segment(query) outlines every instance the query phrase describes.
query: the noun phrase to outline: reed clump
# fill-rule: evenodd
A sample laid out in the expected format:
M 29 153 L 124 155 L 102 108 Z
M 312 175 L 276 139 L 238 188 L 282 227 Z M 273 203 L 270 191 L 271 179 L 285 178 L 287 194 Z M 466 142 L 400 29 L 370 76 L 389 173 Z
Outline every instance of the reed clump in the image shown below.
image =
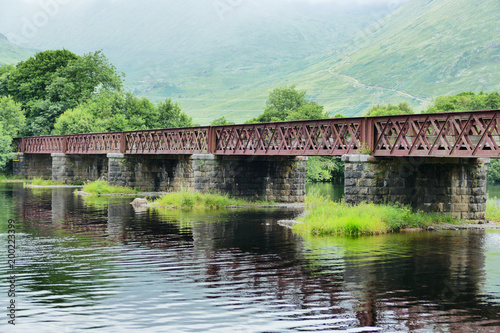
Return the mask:
M 119 186 L 110 186 L 106 181 L 102 180 L 97 180 L 90 183 L 85 184 L 82 191 L 92 195 L 118 194 L 135 194 L 139 192 L 139 190 L 135 188 L 131 188 Z
M 265 203 L 261 201 L 255 202 L 240 199 L 232 198 L 226 195 L 211 193 L 205 193 L 195 192 L 185 189 L 183 190 L 166 194 L 154 201 L 154 205 L 161 208 L 179 209 L 186 210 L 208 210 L 221 209 L 230 206 L 255 206 Z
M 294 226 L 294 231 L 301 233 L 305 233 L 319 236 L 336 235 L 351 235 L 351 236 L 380 234 L 397 231 L 407 228 L 425 228 L 432 224 L 447 223 L 458 223 L 459 221 L 447 215 L 437 214 L 428 214 L 421 212 L 413 212 L 409 207 L 397 204 L 391 205 L 379 205 L 371 203 L 364 203 L 354 206 L 348 205 L 343 202 L 332 202 L 329 197 L 324 197 L 320 195 L 307 195 L 306 200 L 307 212 L 305 216 L 298 219 L 301 223 Z

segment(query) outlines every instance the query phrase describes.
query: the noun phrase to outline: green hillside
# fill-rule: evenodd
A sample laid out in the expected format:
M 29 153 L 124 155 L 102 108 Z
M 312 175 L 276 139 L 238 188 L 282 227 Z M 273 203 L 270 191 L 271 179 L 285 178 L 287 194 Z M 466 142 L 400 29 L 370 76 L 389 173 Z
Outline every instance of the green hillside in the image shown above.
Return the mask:
M 190 99 L 183 100 L 182 104 L 196 119 L 203 120 L 203 116 L 194 110 L 203 110 L 203 114 L 212 117 L 220 110 L 229 119 L 243 121 L 262 109 L 267 92 L 277 85 L 288 83 L 296 83 L 299 89 L 308 89 L 309 95 L 333 114 L 339 112 L 351 116 L 363 114 L 372 104 L 407 101 L 420 110 L 428 105 L 433 97 L 445 94 L 453 94 L 463 91 L 500 90 L 500 28 L 496 20 L 500 15 L 500 2 L 496 0 L 473 2 L 462 0 L 414 0 L 407 3 L 387 17 L 360 31 L 358 35 L 350 41 L 324 52 L 321 56 L 305 59 L 297 66 L 289 67 L 289 75 L 269 75 L 263 80 L 257 80 L 254 89 L 236 89 L 232 91 L 220 91 L 209 94 L 201 94 L 196 100 Z
M 500 2 L 496 0 L 468 1 L 463 0 L 430 0 L 425 1 L 410 1 L 404 6 L 373 35 L 369 42 L 351 54 L 342 58 L 342 62 L 335 66 L 335 71 L 341 74 L 356 78 L 366 85 L 402 91 L 424 99 L 443 94 L 454 94 L 465 90 L 480 91 L 500 90 L 500 27 L 497 22 L 500 15 Z
M 30 50 L 19 47 L 9 42 L 7 38 L 4 35 L 0 34 L 0 65 L 7 64 L 14 64 L 20 61 L 28 58 L 36 52 Z

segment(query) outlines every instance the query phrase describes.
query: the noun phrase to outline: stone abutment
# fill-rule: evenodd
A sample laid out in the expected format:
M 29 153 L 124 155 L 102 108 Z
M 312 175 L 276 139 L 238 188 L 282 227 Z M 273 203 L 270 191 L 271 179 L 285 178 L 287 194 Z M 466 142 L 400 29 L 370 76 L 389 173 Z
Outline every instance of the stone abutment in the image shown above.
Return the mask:
M 469 158 L 423 158 L 417 157 L 375 158 L 368 155 L 346 155 L 342 157 L 345 164 L 345 202 L 352 204 L 357 204 L 361 202 L 371 202 L 379 204 L 398 203 L 411 206 L 415 211 L 432 212 L 438 212 L 449 214 L 453 217 L 473 221 L 481 221 L 485 220 L 487 194 L 486 190 L 487 178 L 486 172 L 489 159 Z

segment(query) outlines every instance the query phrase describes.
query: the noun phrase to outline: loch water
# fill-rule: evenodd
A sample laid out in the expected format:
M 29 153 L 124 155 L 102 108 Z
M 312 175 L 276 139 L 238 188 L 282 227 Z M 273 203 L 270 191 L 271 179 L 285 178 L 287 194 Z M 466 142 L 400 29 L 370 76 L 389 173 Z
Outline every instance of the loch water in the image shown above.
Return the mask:
M 0 332 L 480 332 L 500 332 L 500 231 L 451 231 L 403 233 L 369 237 L 302 238 L 276 222 L 282 219 L 292 219 L 303 212 L 299 209 L 237 209 L 206 213 L 150 210 L 134 211 L 130 198 L 85 198 L 74 195 L 71 189 L 28 189 L 19 184 L 1 184 L 0 189 L 0 291 Z M 8 242 L 9 218 L 14 222 L 16 244 L 14 269 L 8 263 Z M 8 323 L 10 299 L 15 299 L 15 326 Z M 10 277 L 14 276 L 15 297 L 9 297 Z M 338 193 L 338 189 L 324 188 L 319 191 Z

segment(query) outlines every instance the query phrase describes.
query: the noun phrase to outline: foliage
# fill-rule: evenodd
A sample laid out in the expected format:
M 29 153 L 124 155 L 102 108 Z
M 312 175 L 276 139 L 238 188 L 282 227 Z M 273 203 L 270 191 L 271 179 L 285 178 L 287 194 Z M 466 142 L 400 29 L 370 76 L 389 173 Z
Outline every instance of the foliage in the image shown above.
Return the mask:
M 386 116 L 391 115 L 408 114 L 412 114 L 414 113 L 410 105 L 406 102 L 402 102 L 397 105 L 388 104 L 386 105 L 374 105 L 366 115 L 367 116 Z
M 53 102 L 62 102 L 66 103 L 67 108 L 72 108 L 90 98 L 93 94 L 103 90 L 116 91 L 122 90 L 122 80 L 123 74 L 117 72 L 115 68 L 103 54 L 101 50 L 93 53 L 89 53 L 68 62 L 67 66 L 58 68 L 50 85 L 46 88 L 49 99 Z
M 9 77 L 11 73 L 15 68 L 13 65 L 3 65 L 1 66 L 0 67 L 0 96 L 7 96 L 9 95 L 8 88 L 8 77 Z
M 158 118 L 149 119 L 151 125 L 145 125 L 149 128 L 163 128 L 182 127 L 186 127 L 193 126 L 192 118 L 182 111 L 178 104 L 174 102 L 170 99 L 166 99 L 165 101 L 159 103 L 156 107 L 156 117 Z
M 0 170 L 2 171 L 10 160 L 12 160 L 15 155 L 12 151 L 12 139 L 18 135 L 20 129 L 24 124 L 25 118 L 20 105 L 14 101 L 12 97 L 0 97 Z
M 487 176 L 488 182 L 495 183 L 500 183 L 500 159 L 491 159 L 491 161 L 489 165 L 488 163 L 487 170 Z
M 233 125 L 234 123 L 227 120 L 224 116 L 222 116 L 220 117 L 215 119 L 210 123 L 210 126 L 216 126 Z
M 30 181 L 22 176 L 17 176 L 4 174 L 0 174 L 0 182 L 28 182 Z
M 276 88 L 270 92 L 266 103 L 266 107 L 263 114 L 249 121 L 250 122 L 269 122 L 294 120 L 315 119 L 328 118 L 328 113 L 323 110 L 323 106 L 319 105 L 314 102 L 307 99 L 305 90 L 296 90 L 295 85 Z
M 86 102 L 73 109 L 68 110 L 59 117 L 54 125 L 53 134 L 71 134 L 95 132 L 109 132 L 174 127 L 184 127 L 192 125 L 192 119 L 183 112 L 177 104 L 168 99 L 155 106 L 155 105 L 145 98 L 140 98 L 130 93 L 113 92 L 107 91 L 95 96 Z
M 28 102 L 35 100 L 44 100 L 47 96 L 47 92 L 46 88 L 54 81 L 54 75 L 59 68 L 67 66 L 70 60 L 76 60 L 79 56 L 67 50 L 50 50 L 37 53 L 37 54 L 25 61 L 18 63 L 15 69 L 11 71 L 7 81 L 7 85 L 8 93 L 12 95 L 17 103 L 19 102 L 26 106 Z
M 326 182 L 331 181 L 335 179 L 343 179 L 344 175 L 344 164 L 339 157 L 314 156 L 310 156 L 306 163 L 306 180 L 314 182 Z
M 60 185 L 64 185 L 64 183 L 62 182 L 56 182 L 49 180 L 45 180 L 41 178 L 36 178 L 36 177 L 31 181 L 31 185 L 42 186 L 47 186 Z
M 197 210 L 220 209 L 229 206 L 249 206 L 256 205 L 257 203 L 244 200 L 231 198 L 226 195 L 222 195 L 210 193 L 193 192 L 188 190 L 181 190 L 183 191 L 165 194 L 155 201 L 155 205 L 162 208 L 169 208 L 187 210 Z
M 82 190 L 83 191 L 92 195 L 118 194 L 135 194 L 140 191 L 137 189 L 133 189 L 126 187 L 116 186 L 112 186 L 108 185 L 106 181 L 102 180 L 99 180 L 86 184 L 85 184 Z
M 317 195 L 312 196 L 308 194 L 306 201 L 308 212 L 305 217 L 298 218 L 302 223 L 295 225 L 293 230 L 296 232 L 319 236 L 334 235 L 366 235 L 386 233 L 410 227 L 415 228 L 424 228 L 432 223 L 456 223 L 459 221 L 444 215 L 434 214 L 413 213 L 409 207 L 394 205 L 376 205 L 372 203 L 363 203 L 355 206 L 351 206 L 344 203 L 336 203 L 330 200 L 330 198 Z
M 67 110 L 87 100 L 96 93 L 103 91 L 121 90 L 122 86 L 122 74 L 117 73 L 115 68 L 100 51 L 79 56 L 67 50 L 42 51 L 27 60 L 18 64 L 14 67 L 3 66 L 0 70 L 0 96 L 12 95 L 14 100 L 22 105 L 28 121 L 28 125 L 23 131 L 25 135 L 43 135 L 50 134 L 56 118 Z
M 22 111 L 20 104 L 15 102 L 12 97 L 0 97 L 0 126 L 4 135 L 10 136 L 12 138 L 16 137 L 19 133 L 20 129 L 24 126 L 25 121 L 25 117 Z
M 496 197 L 491 200 L 487 200 L 486 207 L 486 219 L 492 221 L 496 222 L 500 222 L 500 205 L 497 204 L 498 199 Z
M 500 109 L 500 94 L 497 92 L 486 93 L 482 91 L 477 94 L 471 91 L 467 91 L 451 96 L 440 96 L 435 99 L 434 102 L 424 113 L 449 112 L 454 112 L 478 110 L 491 109 Z

